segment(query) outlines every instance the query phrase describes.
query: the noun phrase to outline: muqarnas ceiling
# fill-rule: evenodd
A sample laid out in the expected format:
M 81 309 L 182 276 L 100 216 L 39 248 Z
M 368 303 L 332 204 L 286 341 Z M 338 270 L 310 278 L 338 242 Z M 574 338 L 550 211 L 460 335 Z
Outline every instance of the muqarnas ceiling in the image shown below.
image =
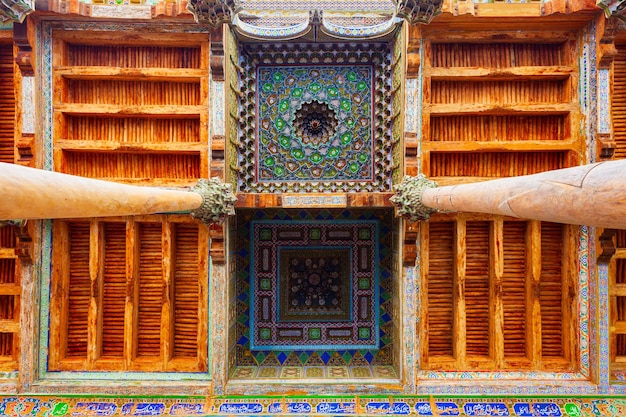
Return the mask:
M 240 113 L 238 156 L 238 190 L 242 192 L 306 192 L 391 191 L 393 141 L 388 116 L 391 111 L 391 78 L 389 45 L 381 43 L 370 44 L 327 44 L 245 45 L 241 52 Z

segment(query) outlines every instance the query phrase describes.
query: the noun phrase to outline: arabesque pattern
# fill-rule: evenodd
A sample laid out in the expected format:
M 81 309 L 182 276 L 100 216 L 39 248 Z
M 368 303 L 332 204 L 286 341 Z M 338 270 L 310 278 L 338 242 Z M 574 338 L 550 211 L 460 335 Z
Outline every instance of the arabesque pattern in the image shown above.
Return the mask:
M 250 250 L 253 255 L 251 269 L 251 349 L 307 350 L 323 348 L 378 349 L 378 296 L 378 250 L 376 245 L 378 234 L 378 220 L 350 221 L 346 220 L 318 221 L 252 221 Z
M 258 172 L 258 181 L 263 182 L 338 180 L 371 180 L 372 138 L 372 109 L 371 102 L 372 66 L 324 66 L 316 67 L 300 66 L 266 67 L 258 67 L 259 101 L 259 138 L 257 158 Z
M 238 170 L 238 190 L 242 192 L 310 192 L 362 191 L 391 191 L 393 165 L 392 157 L 393 143 L 391 129 L 391 53 L 387 44 L 376 44 L 292 44 L 277 46 L 248 45 L 241 53 L 239 121 Z
M 303 367 L 392 365 L 393 330 L 391 298 L 392 286 L 391 272 L 392 210 L 300 210 L 296 211 L 276 210 L 247 210 L 238 215 L 236 256 L 238 273 L 236 294 L 237 306 L 237 324 L 236 363 L 237 367 L 256 366 L 298 366 Z M 332 282 L 327 287 L 319 285 L 314 277 L 287 298 L 292 308 L 279 310 L 277 300 L 288 287 L 277 282 L 283 257 L 283 272 L 295 270 L 300 263 L 323 261 L 332 264 L 335 259 L 344 262 L 351 257 L 350 268 L 326 267 L 324 273 Z M 337 297 L 336 309 L 327 309 L 311 301 L 311 310 L 305 309 L 307 294 L 325 296 L 330 303 Z M 289 331 L 298 331 L 309 340 L 304 344 L 289 336 Z M 278 332 L 283 325 L 289 325 L 287 336 L 281 338 Z M 366 263 L 377 267 L 365 268 Z M 338 286 L 334 295 L 332 286 Z M 342 331 L 333 333 L 334 327 Z

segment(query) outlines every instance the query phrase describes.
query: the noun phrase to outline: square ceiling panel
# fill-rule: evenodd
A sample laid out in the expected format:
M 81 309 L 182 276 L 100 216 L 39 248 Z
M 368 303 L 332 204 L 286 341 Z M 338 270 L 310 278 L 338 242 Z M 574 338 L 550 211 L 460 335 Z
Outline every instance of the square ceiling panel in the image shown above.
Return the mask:
M 256 154 L 257 178 L 259 182 L 306 181 L 373 181 L 373 130 L 372 126 L 373 112 L 372 99 L 373 65 L 338 66 L 259 66 L 258 71 L 258 150 Z
M 250 290 L 252 297 L 250 305 L 251 350 L 301 350 L 342 348 L 347 349 L 365 349 L 378 347 L 378 273 L 378 222 L 374 220 L 343 220 L 328 222 L 262 220 L 251 222 L 250 248 L 251 258 Z
M 388 43 L 366 44 L 325 44 L 245 45 L 240 53 L 241 67 L 240 78 L 238 143 L 236 147 L 238 188 L 239 192 L 306 192 L 391 191 L 393 164 L 393 144 L 391 128 L 391 54 Z

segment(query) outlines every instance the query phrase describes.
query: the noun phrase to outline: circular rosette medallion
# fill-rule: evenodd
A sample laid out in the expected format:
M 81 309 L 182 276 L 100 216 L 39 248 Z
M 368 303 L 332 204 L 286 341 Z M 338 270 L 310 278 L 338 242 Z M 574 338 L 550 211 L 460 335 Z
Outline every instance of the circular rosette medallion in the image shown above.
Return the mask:
M 295 115 L 293 125 L 296 134 L 302 141 L 303 145 L 307 145 L 316 148 L 321 144 L 328 143 L 335 134 L 338 123 L 337 115 L 327 104 L 316 100 L 303 103 L 299 109 L 295 111 Z

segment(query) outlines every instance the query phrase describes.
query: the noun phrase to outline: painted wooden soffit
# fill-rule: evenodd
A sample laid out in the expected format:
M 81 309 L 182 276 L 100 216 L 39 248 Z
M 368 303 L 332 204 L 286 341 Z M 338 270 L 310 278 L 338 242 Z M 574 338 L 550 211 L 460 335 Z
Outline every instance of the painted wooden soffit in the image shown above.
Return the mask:
M 624 0 L 609 0 L 599 1 L 596 6 L 595 0 L 511 0 L 506 2 L 491 0 L 486 1 L 478 0 L 372 0 L 350 1 L 322 0 L 309 1 L 297 0 L 278 0 L 271 2 L 260 0 L 48 0 L 48 10 L 60 14 L 74 14 L 89 17 L 103 17 L 125 19 L 150 19 L 162 16 L 176 17 L 192 14 L 197 22 L 217 28 L 224 24 L 231 24 L 241 34 L 254 39 L 277 40 L 295 39 L 316 31 L 338 39 L 371 39 L 384 36 L 392 31 L 404 20 L 413 25 L 430 23 L 440 13 L 449 13 L 456 16 L 467 14 L 488 17 L 504 17 L 512 13 L 518 16 L 538 16 L 559 13 L 572 13 L 583 10 L 597 10 L 599 6 L 607 11 L 607 16 L 623 16 Z M 23 21 L 26 15 L 34 10 L 33 0 L 0 0 L 0 16 L 3 21 Z
M 49 0 L 48 5 L 48 10 L 60 14 L 73 14 L 88 17 L 107 18 L 130 19 L 151 19 L 161 16 L 176 17 L 180 15 L 188 15 L 187 6 L 187 0 Z
M 26 16 L 34 11 L 34 1 L 28 0 L 0 0 L 0 18 L 2 23 L 9 22 L 14 22 L 21 23 L 25 20 Z

